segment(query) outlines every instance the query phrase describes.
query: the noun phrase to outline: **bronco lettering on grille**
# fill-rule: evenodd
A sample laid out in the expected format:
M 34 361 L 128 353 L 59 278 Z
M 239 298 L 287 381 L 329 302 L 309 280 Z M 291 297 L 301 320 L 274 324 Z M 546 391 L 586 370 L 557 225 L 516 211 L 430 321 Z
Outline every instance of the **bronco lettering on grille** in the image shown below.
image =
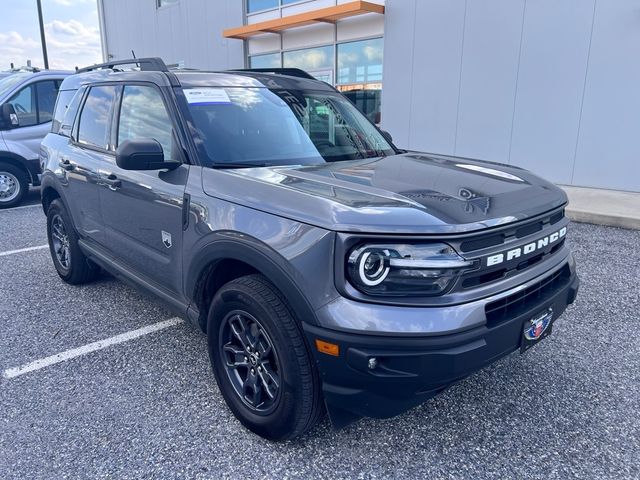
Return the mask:
M 567 229 L 568 228 L 564 227 L 562 229 L 538 240 L 502 253 L 496 254 L 486 257 L 486 266 L 492 266 L 524 256 L 546 247 L 558 241 L 566 235 Z

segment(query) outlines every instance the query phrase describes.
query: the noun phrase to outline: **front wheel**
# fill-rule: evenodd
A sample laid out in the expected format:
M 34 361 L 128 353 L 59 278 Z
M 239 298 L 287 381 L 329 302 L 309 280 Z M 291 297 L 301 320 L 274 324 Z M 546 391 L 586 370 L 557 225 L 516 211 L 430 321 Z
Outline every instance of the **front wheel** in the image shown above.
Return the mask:
M 22 169 L 8 163 L 0 162 L 0 209 L 14 207 L 21 203 L 24 197 L 28 193 L 29 187 L 29 182 L 26 172 Z
M 244 426 L 263 437 L 272 440 L 286 440 L 300 435 L 315 425 L 324 411 L 319 378 L 299 328 L 279 291 L 264 276 L 255 274 L 239 278 L 228 283 L 219 290 L 213 299 L 208 318 L 208 338 L 210 359 L 219 388 L 228 406 Z

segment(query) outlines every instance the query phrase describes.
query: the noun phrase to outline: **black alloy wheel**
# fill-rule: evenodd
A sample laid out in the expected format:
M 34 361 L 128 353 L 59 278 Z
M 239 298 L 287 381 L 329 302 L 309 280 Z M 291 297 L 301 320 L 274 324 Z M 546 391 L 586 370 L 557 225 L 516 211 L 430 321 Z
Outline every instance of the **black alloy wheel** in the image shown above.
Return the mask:
M 234 310 L 227 314 L 221 323 L 218 348 L 222 351 L 226 361 L 225 366 L 226 373 L 236 393 L 242 400 L 247 407 L 258 414 L 267 415 L 276 409 L 280 396 L 280 368 L 277 354 L 272 341 L 265 329 L 255 317 L 246 311 Z

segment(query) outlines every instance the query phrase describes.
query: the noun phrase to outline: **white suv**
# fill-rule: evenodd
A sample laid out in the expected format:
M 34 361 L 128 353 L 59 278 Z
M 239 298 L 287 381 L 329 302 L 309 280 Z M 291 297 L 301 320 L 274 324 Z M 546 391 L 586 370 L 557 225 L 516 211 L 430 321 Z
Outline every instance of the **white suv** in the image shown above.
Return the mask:
M 50 130 L 58 91 L 63 79 L 72 72 L 58 71 L 19 71 L 0 77 L 0 209 L 18 205 L 28 191 L 29 185 L 39 186 L 40 165 L 38 160 L 40 144 L 42 140 Z

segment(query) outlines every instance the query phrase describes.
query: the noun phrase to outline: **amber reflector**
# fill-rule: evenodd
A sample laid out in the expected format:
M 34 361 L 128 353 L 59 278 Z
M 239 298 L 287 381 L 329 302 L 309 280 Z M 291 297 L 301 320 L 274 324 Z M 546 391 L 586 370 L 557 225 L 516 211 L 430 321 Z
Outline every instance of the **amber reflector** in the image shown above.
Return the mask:
M 339 356 L 339 346 L 336 344 L 334 344 L 318 339 L 315 340 L 316 347 L 319 352 L 334 356 Z

